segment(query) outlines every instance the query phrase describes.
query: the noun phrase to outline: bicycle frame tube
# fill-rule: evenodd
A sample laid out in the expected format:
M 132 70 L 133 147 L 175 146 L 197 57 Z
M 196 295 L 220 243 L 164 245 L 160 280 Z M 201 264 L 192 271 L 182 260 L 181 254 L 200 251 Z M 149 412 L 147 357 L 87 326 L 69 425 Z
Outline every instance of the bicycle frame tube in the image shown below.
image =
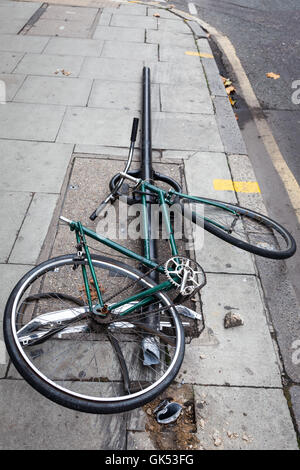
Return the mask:
M 97 293 L 100 307 L 104 306 L 95 271 L 93 266 L 91 257 L 86 242 L 86 236 L 98 241 L 130 258 L 134 259 L 146 265 L 151 268 L 155 268 L 159 272 L 164 273 L 164 269 L 156 263 L 151 260 L 139 255 L 123 246 L 104 237 L 96 233 L 84 226 L 79 222 L 71 222 L 70 227 L 71 231 L 76 231 L 77 244 L 82 240 L 87 259 Z M 123 305 L 133 302 L 139 301 L 136 305 L 129 307 L 126 311 L 122 312 L 122 316 L 132 312 L 132 311 L 141 306 L 150 303 L 153 299 L 152 295 L 159 291 L 172 289 L 172 284 L 169 280 L 134 295 L 112 305 L 108 306 L 108 310 L 113 310 Z M 82 266 L 82 270 L 85 288 L 88 300 L 90 310 L 94 309 L 93 308 L 86 268 L 83 264 Z
M 144 241 L 145 245 L 145 251 L 147 259 L 149 259 L 149 249 L 148 226 L 148 220 L 146 210 L 147 205 L 145 189 L 148 189 L 157 194 L 159 198 L 159 202 L 162 212 L 167 231 L 167 233 L 170 245 L 172 256 L 178 255 L 178 252 L 175 240 L 173 229 L 170 221 L 170 217 L 167 208 L 166 197 L 166 191 L 163 190 L 145 181 L 141 185 L 142 196 L 143 212 Z
M 161 189 L 146 181 L 142 181 L 140 186 L 142 194 L 143 216 L 143 225 L 145 249 L 145 256 L 140 255 L 129 249 L 103 236 L 98 234 L 84 226 L 79 222 L 71 222 L 70 229 L 76 232 L 77 243 L 83 238 L 86 255 L 99 300 L 99 305 L 103 308 L 103 301 L 89 251 L 85 240 L 85 236 L 93 239 L 103 244 L 124 255 L 141 263 L 150 268 L 153 268 L 159 272 L 164 274 L 164 268 L 151 259 L 149 248 L 149 237 L 147 215 L 146 208 L 147 210 L 146 188 L 158 196 L 159 204 L 162 210 L 163 217 L 166 228 L 171 250 L 172 256 L 177 256 L 178 252 L 167 206 L 171 207 L 170 196 L 174 195 L 191 200 L 197 201 L 223 208 L 223 209 L 235 214 L 235 211 L 224 206 L 220 203 L 211 202 L 199 197 L 191 196 L 171 190 L 167 193 L 165 190 Z M 122 306 L 134 302 L 138 302 L 134 305 L 132 305 L 121 315 L 126 315 L 141 306 L 146 305 L 153 300 L 153 294 L 163 290 L 168 290 L 173 287 L 171 281 L 166 281 L 142 292 L 135 294 L 128 298 L 109 306 L 108 309 L 112 310 Z M 92 304 L 89 285 L 85 266 L 82 266 L 83 277 L 87 296 L 89 304 L 89 308 L 92 308 Z M 220 227 L 217 223 L 203 217 L 203 219 Z

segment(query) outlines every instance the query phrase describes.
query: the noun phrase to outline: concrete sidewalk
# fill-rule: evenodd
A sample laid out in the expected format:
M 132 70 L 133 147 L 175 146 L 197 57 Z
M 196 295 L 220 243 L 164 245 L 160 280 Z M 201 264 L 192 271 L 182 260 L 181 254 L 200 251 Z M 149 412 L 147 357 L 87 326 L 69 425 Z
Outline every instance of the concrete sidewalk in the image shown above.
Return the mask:
M 213 180 L 256 181 L 233 113 L 204 31 L 187 14 L 185 18 L 159 5 L 94 1 L 94 7 L 81 7 L 24 2 L 4 1 L 0 2 L 0 79 L 6 84 L 6 104 L 0 104 L 1 216 L 5 224 L 0 236 L 1 303 L 2 311 L 10 291 L 18 279 L 37 262 L 73 249 L 73 237 L 66 228 L 58 224 L 59 214 L 79 220 L 95 229 L 88 216 L 108 190 L 107 182 L 121 168 L 126 157 L 132 119 L 141 112 L 141 77 L 143 64 L 151 67 L 152 87 L 152 129 L 155 168 L 180 180 L 190 193 L 239 203 L 264 212 L 261 195 L 215 190 Z M 180 438 L 180 430 L 173 426 L 168 434 L 156 429 L 151 416 L 143 409 L 114 416 L 93 416 L 65 409 L 45 399 L 28 386 L 16 373 L 2 350 L 0 369 L 1 449 L 146 449 L 170 448 L 189 449 L 298 449 L 297 438 L 282 384 L 282 368 L 254 258 L 206 233 L 205 248 L 196 257 L 208 275 L 208 284 L 202 292 L 203 312 L 206 322 L 204 333 L 187 346 L 185 359 L 172 393 L 178 394 L 183 386 L 190 395 L 193 409 L 192 440 Z M 223 323 L 224 314 L 234 308 L 244 319 L 244 327 L 224 330 Z M 135 161 L 140 156 L 136 148 Z

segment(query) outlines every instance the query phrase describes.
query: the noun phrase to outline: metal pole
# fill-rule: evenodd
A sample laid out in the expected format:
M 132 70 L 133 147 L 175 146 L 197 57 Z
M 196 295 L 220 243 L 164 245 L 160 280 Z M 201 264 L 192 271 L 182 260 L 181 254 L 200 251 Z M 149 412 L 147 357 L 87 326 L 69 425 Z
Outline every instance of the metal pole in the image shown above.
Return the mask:
M 142 151 L 141 174 L 142 179 L 148 181 L 153 181 L 152 152 L 151 120 L 151 97 L 150 74 L 150 68 L 144 66 L 143 71 L 143 84 L 142 129 Z M 157 244 L 156 240 L 151 239 L 151 196 L 146 195 L 145 199 L 147 203 L 146 211 L 146 215 L 148 222 L 148 234 L 144 234 L 146 241 L 147 239 L 148 246 L 144 246 L 144 256 L 156 261 L 157 261 Z M 155 272 L 150 273 L 150 276 L 154 281 L 158 282 L 158 273 L 154 271 Z

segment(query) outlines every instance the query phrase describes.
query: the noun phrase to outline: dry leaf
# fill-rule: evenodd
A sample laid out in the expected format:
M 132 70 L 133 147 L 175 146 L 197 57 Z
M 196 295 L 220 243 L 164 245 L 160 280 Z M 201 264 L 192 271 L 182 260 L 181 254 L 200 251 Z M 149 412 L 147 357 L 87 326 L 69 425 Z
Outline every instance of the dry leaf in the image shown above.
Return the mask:
M 270 73 L 266 73 L 267 78 L 273 78 L 275 80 L 281 77 L 280 76 L 279 74 L 276 74 L 272 72 Z
M 234 86 L 230 85 L 232 86 L 227 86 L 226 89 L 227 94 L 229 95 L 234 92 L 235 92 L 235 90 Z
M 231 96 L 229 94 L 229 99 L 232 106 L 234 106 L 236 102 L 236 100 L 233 100 Z
M 156 17 L 160 17 L 160 14 L 158 13 L 154 13 L 153 16 Z

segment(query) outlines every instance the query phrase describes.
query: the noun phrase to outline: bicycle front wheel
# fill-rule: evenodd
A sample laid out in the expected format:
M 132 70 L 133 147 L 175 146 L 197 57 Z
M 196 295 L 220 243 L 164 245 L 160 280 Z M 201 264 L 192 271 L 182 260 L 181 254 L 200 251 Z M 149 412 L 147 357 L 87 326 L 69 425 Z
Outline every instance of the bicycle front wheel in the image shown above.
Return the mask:
M 290 233 L 282 226 L 275 221 L 264 215 L 237 205 L 215 200 L 204 198 L 199 198 L 202 200 L 190 200 L 187 198 L 181 198 L 181 207 L 183 215 L 206 230 L 227 242 L 249 252 L 268 258 L 277 259 L 283 259 L 291 257 L 296 252 L 296 244 L 294 239 Z
M 150 310 L 145 307 L 133 310 L 134 303 L 126 304 L 113 310 L 107 323 L 98 322 L 88 309 L 81 267 L 74 265 L 74 255 L 65 255 L 47 261 L 33 269 L 22 278 L 12 292 L 6 306 L 4 318 L 4 336 L 8 352 L 16 369 L 35 389 L 51 400 L 69 408 L 92 413 L 117 413 L 136 408 L 152 400 L 172 382 L 180 367 L 184 353 L 184 332 L 174 306 L 165 294 L 158 291 L 153 296 Z M 135 269 L 111 259 L 93 255 L 92 260 L 105 304 L 110 306 L 155 285 L 150 279 Z M 131 311 L 127 316 L 122 315 L 128 307 Z M 87 265 L 87 259 L 78 263 Z M 151 323 L 149 316 L 156 320 Z

